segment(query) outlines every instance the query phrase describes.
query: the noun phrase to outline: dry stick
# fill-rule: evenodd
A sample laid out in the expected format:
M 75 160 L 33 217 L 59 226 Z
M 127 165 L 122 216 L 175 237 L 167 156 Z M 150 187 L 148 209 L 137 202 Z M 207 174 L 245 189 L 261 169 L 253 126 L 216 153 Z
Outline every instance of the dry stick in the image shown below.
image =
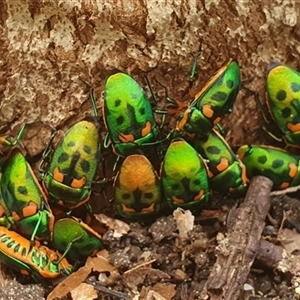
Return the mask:
M 270 207 L 270 194 L 273 184 L 271 180 L 262 176 L 257 176 L 252 179 L 248 192 L 243 203 L 230 214 L 235 218 L 228 222 L 228 232 L 227 237 L 222 240 L 216 250 L 217 255 L 217 259 L 213 267 L 209 277 L 200 295 L 200 299 L 221 300 L 234 300 L 238 298 L 247 279 L 252 264 L 255 258 L 259 245 L 261 236 L 265 223 L 265 219 Z

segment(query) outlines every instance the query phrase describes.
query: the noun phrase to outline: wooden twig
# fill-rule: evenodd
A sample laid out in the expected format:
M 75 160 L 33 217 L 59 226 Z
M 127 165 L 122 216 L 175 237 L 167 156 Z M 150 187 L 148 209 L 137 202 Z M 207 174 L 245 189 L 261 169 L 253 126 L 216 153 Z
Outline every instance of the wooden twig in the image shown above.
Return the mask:
M 209 277 L 200 295 L 200 299 L 221 300 L 233 300 L 238 299 L 248 275 L 252 264 L 255 258 L 260 242 L 261 236 L 265 223 L 265 219 L 270 207 L 270 194 L 273 184 L 271 180 L 265 177 L 257 176 L 252 179 L 248 192 L 243 203 L 230 214 L 231 220 L 228 220 L 228 232 L 227 237 L 222 240 L 217 248 L 217 259 L 213 267 Z

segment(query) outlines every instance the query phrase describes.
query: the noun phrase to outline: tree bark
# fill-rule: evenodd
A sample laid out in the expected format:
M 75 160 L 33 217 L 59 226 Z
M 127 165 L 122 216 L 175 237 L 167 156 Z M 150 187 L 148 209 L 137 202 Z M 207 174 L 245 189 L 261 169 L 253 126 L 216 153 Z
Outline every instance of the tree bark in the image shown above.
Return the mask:
M 196 86 L 200 89 L 213 73 L 231 58 L 236 58 L 242 67 L 242 80 L 252 80 L 251 87 L 263 94 L 263 89 L 267 64 L 274 59 L 299 69 L 299 56 L 300 48 L 297 44 L 300 37 L 298 19 L 300 3 L 292 0 L 264 1 L 222 1 L 214 0 L 208 1 L 116 0 L 74 0 L 70 1 L 0 0 L 0 58 L 1 65 L 0 96 L 0 125 L 1 133 L 14 135 L 23 123 L 38 122 L 27 130 L 23 140 L 32 155 L 40 153 L 48 140 L 50 132 L 48 125 L 64 129 L 91 112 L 86 85 L 78 77 L 87 81 L 95 88 L 99 107 L 105 79 L 112 70 L 116 69 L 126 72 L 135 77 L 142 86 L 146 86 L 141 75 L 148 74 L 156 92 L 163 98 L 164 94 L 160 85 L 156 84 L 155 79 L 168 87 L 169 94 L 172 98 L 181 99 L 188 85 L 189 70 L 194 56 L 202 42 L 202 50 L 199 62 L 199 79 Z M 224 119 L 224 127 L 228 131 L 227 138 L 232 145 L 259 142 L 266 137 L 260 137 L 262 120 L 254 100 L 240 93 L 235 105 L 235 111 Z

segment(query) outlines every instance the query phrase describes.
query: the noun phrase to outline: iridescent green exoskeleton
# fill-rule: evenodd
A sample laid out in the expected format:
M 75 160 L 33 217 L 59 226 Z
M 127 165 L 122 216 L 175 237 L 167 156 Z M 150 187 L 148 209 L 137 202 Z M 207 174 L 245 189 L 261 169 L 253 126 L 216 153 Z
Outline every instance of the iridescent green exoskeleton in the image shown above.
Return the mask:
M 244 145 L 238 149 L 237 154 L 246 167 L 247 175 L 250 179 L 255 176 L 259 175 L 268 177 L 274 182 L 273 188 L 275 190 L 279 190 L 298 185 L 300 184 L 300 172 L 299 157 L 288 152 L 282 149 L 269 146 L 248 145 Z
M 125 158 L 115 179 L 114 186 L 114 196 L 116 209 L 116 213 L 122 217 L 134 219 L 142 219 L 142 218 L 155 216 L 160 211 L 162 200 L 162 195 L 161 184 L 158 176 L 149 160 L 143 154 L 133 154 Z
M 92 256 L 104 247 L 101 236 L 86 224 L 80 220 L 70 216 L 60 219 L 55 222 L 53 234 L 53 247 L 61 253 L 63 253 L 62 257 L 67 257 L 71 261 L 84 261 L 87 257 Z
M 210 196 L 210 191 L 208 179 L 207 167 L 204 161 L 194 148 L 181 138 L 177 138 L 172 141 L 165 154 L 161 170 L 161 177 L 164 195 L 169 205 L 173 209 L 180 207 L 186 209 L 191 209 L 199 207 L 203 203 L 207 202 Z
M 44 152 L 40 170 L 43 185 L 49 196 L 50 201 L 70 209 L 77 207 L 87 202 L 90 197 L 92 185 L 95 179 L 100 161 L 100 152 L 101 142 L 99 134 L 99 120 L 95 103 L 91 92 L 90 98 L 92 102 L 95 117 L 89 117 L 77 123 L 70 128 L 59 142 L 53 152 L 51 148 L 52 140 Z M 47 159 L 51 156 L 51 161 L 47 165 Z
M 270 113 L 273 119 L 282 133 L 283 137 L 287 143 L 293 146 L 300 147 L 300 74 L 291 68 L 279 63 L 273 62 L 268 67 L 268 73 L 266 85 L 267 102 Z
M 0 189 L 0 222 L 1 226 L 4 226 L 10 229 L 13 226 L 14 222 L 13 217 L 11 216 L 9 216 L 9 210 L 4 200 L 2 195 L 1 188 Z M 0 161 L 0 183 L 1 183 L 3 167 L 2 168 L 2 164 Z
M 61 255 L 45 246 L 41 246 L 37 244 L 33 245 L 30 241 L 13 231 L 8 230 L 6 227 L 0 226 L 0 261 L 24 275 L 32 276 L 37 282 L 43 282 L 47 279 L 53 279 L 61 275 L 70 275 L 73 271 L 73 266 L 69 264 L 65 258 L 61 259 Z
M 52 234 L 54 222 L 54 217 L 48 204 L 47 199 L 38 181 L 29 164 L 21 152 L 17 149 L 15 149 L 6 163 L 2 176 L 1 183 L 1 190 L 3 199 L 6 205 L 7 210 L 5 214 L 9 219 L 13 221 L 12 227 L 19 233 L 32 241 L 36 238 L 42 240 L 50 240 Z
M 177 129 L 186 132 L 191 137 L 197 136 L 198 137 L 202 137 L 208 134 L 224 115 L 231 112 L 239 90 L 241 80 L 240 71 L 240 67 L 236 61 L 230 60 L 227 64 L 220 68 L 216 73 L 194 97 L 194 98 L 190 103 L 184 113 L 180 114 L 177 125 Z
M 127 156 L 137 149 L 146 144 L 147 145 L 154 143 L 157 141 L 158 132 L 151 104 L 145 93 L 135 80 L 128 75 L 123 73 L 116 73 L 108 78 L 105 85 L 103 113 L 106 126 L 113 149 L 116 154 L 120 156 Z M 105 146 L 107 147 L 108 143 L 106 142 Z
M 221 136 L 219 132 L 214 129 L 206 137 L 193 139 L 192 144 L 199 154 L 206 160 L 209 171 L 209 181 L 211 189 L 223 195 L 230 195 L 238 197 L 243 196 L 247 189 L 248 179 L 246 175 L 246 169 L 243 163 L 239 160 L 223 137 Z

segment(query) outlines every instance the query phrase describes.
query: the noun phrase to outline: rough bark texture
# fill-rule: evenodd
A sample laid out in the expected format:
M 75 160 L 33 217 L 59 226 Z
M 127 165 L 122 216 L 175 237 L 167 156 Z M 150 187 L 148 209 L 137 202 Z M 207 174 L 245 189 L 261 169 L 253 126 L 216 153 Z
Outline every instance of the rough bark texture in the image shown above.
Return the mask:
M 0 128 L 2 133 L 14 135 L 23 123 L 39 122 L 28 130 L 23 140 L 32 155 L 41 151 L 49 137 L 50 131 L 49 125 L 63 129 L 91 112 L 86 85 L 78 79 L 78 75 L 96 88 L 96 95 L 99 100 L 106 77 L 110 71 L 117 69 L 130 73 L 144 86 L 142 75 L 148 73 L 156 91 L 163 97 L 162 88 L 154 82 L 154 78 L 167 86 L 171 97 L 178 99 L 183 98 L 183 91 L 187 89 L 189 71 L 194 54 L 198 51 L 201 40 L 203 46 L 199 64 L 199 79 L 197 83 L 199 89 L 216 70 L 230 58 L 237 58 L 242 68 L 243 80 L 253 80 L 251 87 L 263 93 L 266 65 L 273 60 L 278 60 L 298 69 L 300 46 L 296 44 L 300 37 L 299 23 L 297 17 L 300 11 L 300 2 L 291 0 L 263 1 L 227 1 L 213 0 L 209 1 L 181 0 L 166 1 L 142 0 L 138 1 L 128 0 L 74 0 L 70 1 L 0 0 L 0 61 L 1 65 L 0 96 Z M 254 100 L 240 92 L 235 107 L 235 112 L 223 120 L 229 142 L 233 145 L 262 141 L 266 138 L 260 129 L 262 121 Z
M 205 286 L 200 295 L 200 299 L 204 299 L 219 300 L 223 299 L 228 300 L 234 300 L 239 299 L 243 286 L 246 282 L 251 267 L 259 248 L 261 235 L 265 224 L 265 219 L 270 207 L 270 194 L 273 184 L 269 178 L 258 176 L 252 179 L 249 189 L 243 203 L 236 209 L 231 210 L 228 220 L 228 232 L 227 236 L 219 245 L 217 251 L 217 259 L 213 267 Z

